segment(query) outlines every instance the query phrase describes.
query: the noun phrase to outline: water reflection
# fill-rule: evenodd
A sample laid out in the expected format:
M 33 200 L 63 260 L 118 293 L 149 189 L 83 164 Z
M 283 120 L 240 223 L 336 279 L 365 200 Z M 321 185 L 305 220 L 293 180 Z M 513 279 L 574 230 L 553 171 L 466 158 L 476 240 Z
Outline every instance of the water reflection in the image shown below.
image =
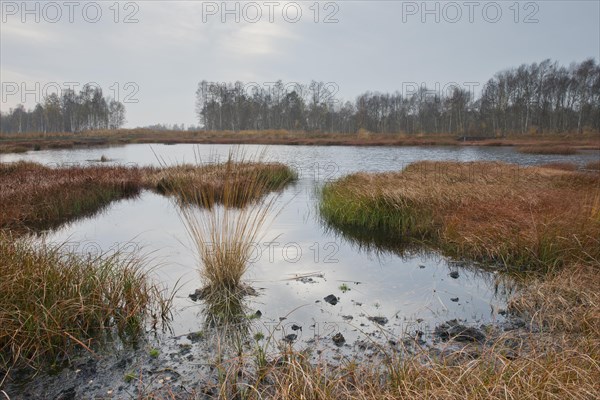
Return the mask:
M 431 250 L 426 243 L 420 242 L 414 239 L 408 239 L 382 232 L 375 232 L 350 226 L 340 227 L 333 225 L 322 217 L 319 217 L 323 229 L 326 235 L 330 235 L 345 240 L 356 251 L 379 257 L 383 257 L 387 255 L 395 255 L 401 257 L 412 257 L 425 256 L 431 253 Z
M 244 285 L 236 290 L 230 291 L 223 290 L 218 293 L 209 293 L 207 289 L 196 291 L 198 299 L 201 303 L 202 307 L 200 314 L 204 322 L 204 330 L 209 331 L 222 338 L 232 338 L 237 340 L 247 336 L 250 331 L 250 322 L 253 317 L 247 304 L 246 300 L 247 296 L 256 296 L 257 294 L 253 288 Z

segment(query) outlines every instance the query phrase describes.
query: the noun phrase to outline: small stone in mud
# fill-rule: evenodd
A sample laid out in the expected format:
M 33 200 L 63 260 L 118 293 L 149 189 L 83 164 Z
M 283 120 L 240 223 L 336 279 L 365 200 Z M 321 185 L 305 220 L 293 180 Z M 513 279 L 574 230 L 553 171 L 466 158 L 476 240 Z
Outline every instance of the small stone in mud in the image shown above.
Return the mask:
M 255 314 L 256 318 L 260 318 L 262 316 L 262 312 L 259 310 L 257 310 Z
M 419 265 L 419 268 L 422 269 L 426 268 L 426 266 L 424 265 Z
M 193 343 L 197 342 L 202 339 L 204 335 L 203 332 L 199 331 L 197 332 L 192 332 L 186 336 L 188 340 L 189 340 Z
M 292 343 L 293 342 L 297 339 L 297 335 L 295 334 L 289 334 L 285 336 L 283 340 L 288 343 Z
M 302 330 L 302 327 L 298 325 L 294 324 L 291 327 L 292 330 L 295 331 Z
M 459 301 L 459 297 L 456 297 L 449 299 L 453 302 L 457 302 Z
M 449 273 L 449 276 L 454 279 L 458 279 L 459 277 L 459 272 L 457 271 L 453 271 Z
M 279 317 L 279 321 L 283 321 L 287 319 L 287 317 Z
M 459 342 L 483 342 L 485 339 L 485 334 L 480 330 L 476 328 L 466 326 L 461 324 L 456 320 L 450 320 L 443 324 L 442 324 L 435 328 L 434 333 L 443 340 L 453 339 Z
M 342 317 L 343 319 L 348 321 L 353 320 L 353 316 L 351 315 L 342 315 Z
M 194 293 L 190 294 L 189 297 L 192 301 L 196 302 L 197 300 L 202 299 L 204 294 L 202 289 L 196 289 Z
M 324 299 L 326 302 L 332 305 L 336 305 L 338 303 L 338 299 L 335 295 L 331 294 L 327 296 Z
M 368 320 L 375 322 L 380 325 L 384 325 L 388 323 L 388 319 L 385 317 L 380 316 L 377 316 L 373 317 L 368 317 Z
M 185 355 L 191 352 L 192 346 L 193 345 L 187 344 L 181 344 L 179 345 L 180 347 L 179 354 L 181 355 Z
M 345 342 L 346 341 L 343 335 L 339 332 L 337 334 L 332 337 L 332 339 L 335 345 L 339 347 L 343 345 Z

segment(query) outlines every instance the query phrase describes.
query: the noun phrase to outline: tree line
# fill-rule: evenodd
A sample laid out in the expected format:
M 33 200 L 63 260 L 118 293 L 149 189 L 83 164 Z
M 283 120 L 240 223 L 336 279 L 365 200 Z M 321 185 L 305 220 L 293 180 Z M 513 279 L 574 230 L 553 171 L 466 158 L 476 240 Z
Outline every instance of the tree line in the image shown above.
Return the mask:
M 566 67 L 549 60 L 504 70 L 494 75 L 477 94 L 471 87 L 452 85 L 441 90 L 437 88 L 432 90 L 422 86 L 410 91 L 389 93 L 367 92 L 359 95 L 354 102 L 335 99 L 336 86 L 314 81 L 309 84 L 284 84 L 280 81 L 266 87 L 255 84 L 200 82 L 196 92 L 196 112 L 200 126 L 207 130 L 260 130 L 279 129 L 309 131 L 352 133 L 362 129 L 378 133 L 447 133 L 463 135 L 496 135 L 534 133 L 552 133 L 600 131 L 600 67 L 593 58 Z
M 47 95 L 42 103 L 38 103 L 33 109 L 27 111 L 21 103 L 7 113 L 0 113 L 0 133 L 41 133 L 64 132 L 76 133 L 88 130 L 111 129 L 120 128 L 125 122 L 125 106 L 120 102 L 110 98 L 104 98 L 101 88 L 86 84 L 78 93 L 71 89 L 63 90 L 61 94 L 53 93 Z

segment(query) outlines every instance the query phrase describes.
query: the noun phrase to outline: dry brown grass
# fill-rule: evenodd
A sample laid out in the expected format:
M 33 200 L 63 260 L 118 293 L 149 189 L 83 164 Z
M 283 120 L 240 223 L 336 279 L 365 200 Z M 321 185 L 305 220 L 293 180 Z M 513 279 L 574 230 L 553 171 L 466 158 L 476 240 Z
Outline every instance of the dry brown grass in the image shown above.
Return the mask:
M 518 149 L 519 152 L 529 154 L 536 154 L 559 155 L 572 155 L 577 153 L 577 149 L 573 147 L 565 145 L 530 145 L 532 146 L 520 147 Z
M 59 168 L 52 168 L 29 162 L 0 163 L 0 203 L 2 207 L 0 214 L 0 229 L 10 230 L 14 233 L 22 233 L 56 228 L 65 223 L 97 212 L 113 201 L 134 196 L 145 188 L 169 195 L 178 195 L 182 198 L 191 198 L 204 199 L 204 206 L 222 202 L 224 190 L 224 177 L 227 173 L 228 164 L 196 165 L 185 165 L 161 168 L 144 168 L 113 166 L 94 166 Z M 245 184 L 250 184 L 252 177 L 258 177 L 264 184 L 263 190 L 253 192 L 257 196 L 263 196 L 269 191 L 278 189 L 295 178 L 293 171 L 281 164 L 271 163 L 254 163 L 237 166 L 236 183 L 240 200 L 248 201 L 242 195 Z
M 558 332 L 583 335 L 600 339 L 600 276 L 599 271 L 600 263 L 594 263 L 587 265 L 574 265 L 544 277 L 527 282 L 527 289 L 518 296 L 512 299 L 509 305 L 512 311 L 525 316 L 537 325 L 553 332 Z
M 592 161 L 586 164 L 585 168 L 587 169 L 600 171 L 600 160 L 596 161 Z
M 568 171 L 574 171 L 578 169 L 577 165 L 573 163 L 561 162 L 555 162 L 551 163 L 547 163 L 539 166 L 542 168 L 546 168 L 559 170 Z
M 222 163 L 210 163 L 206 165 L 182 165 L 154 170 L 145 171 L 144 182 L 145 186 L 155 188 L 158 192 L 168 195 L 173 195 L 184 201 L 192 201 L 204 207 L 211 207 L 215 204 L 224 204 L 242 206 L 263 196 L 270 191 L 278 190 L 291 181 L 295 179 L 295 172 L 286 166 L 280 163 L 248 162 L 235 162 L 230 161 Z
M 24 153 L 30 150 L 30 147 L 23 145 L 0 145 L 0 154 L 19 153 Z
M 374 231 L 384 231 L 400 240 L 417 240 L 429 242 L 454 255 L 485 260 L 499 261 L 522 270 L 548 269 L 566 263 L 600 258 L 600 176 L 596 174 L 486 162 L 464 163 L 442 162 L 419 162 L 408 166 L 403 172 L 374 174 L 357 173 L 325 186 L 320 208 L 324 219 L 339 229 L 352 228 Z
M 463 362 L 440 361 L 426 355 L 377 365 L 351 365 L 332 372 L 330 367 L 311 365 L 298 354 L 288 358 L 282 366 L 268 372 L 269 384 L 264 388 L 249 387 L 244 394 L 251 399 L 428 399 L 594 399 L 600 386 L 597 381 L 600 376 L 599 363 L 578 348 L 560 349 L 559 342 L 552 345 L 540 343 L 531 348 L 525 357 L 511 361 L 495 350 L 486 351 L 473 360 L 463 356 Z M 234 398 L 229 393 L 222 398 Z
M 67 133 L 4 135 L 0 135 L 0 151 L 11 152 L 12 146 L 18 146 L 22 149 L 34 149 L 83 147 L 121 145 L 131 143 L 162 143 L 166 144 L 185 143 L 208 144 L 254 144 L 317 145 L 368 146 L 426 146 L 430 145 L 473 146 L 522 146 L 526 147 L 544 145 L 544 147 L 565 146 L 581 149 L 600 149 L 600 137 L 599 133 L 559 135 L 515 135 L 499 138 L 469 141 L 458 141 L 455 135 L 439 134 L 372 133 L 363 131 L 356 133 L 328 133 L 276 130 L 254 131 L 156 131 L 146 129 L 122 129 L 110 131 L 88 131 L 75 135 Z
M 421 162 L 410 165 L 404 172 L 377 174 L 355 174 L 332 183 L 324 188 L 321 209 L 327 219 L 338 226 L 358 226 L 368 230 L 382 229 L 391 234 L 428 241 L 458 256 L 500 260 L 526 271 L 533 269 L 547 273 L 525 280 L 523 289 L 511 299 L 509 309 L 527 320 L 536 330 L 529 332 L 519 331 L 499 339 L 474 359 L 458 354 L 440 359 L 431 359 L 428 355 L 402 359 L 395 363 L 383 362 L 387 374 L 375 374 L 372 367 L 361 370 L 350 383 L 344 376 L 332 380 L 329 387 L 310 373 L 306 379 L 321 393 L 339 390 L 335 395 L 323 394 L 322 399 L 343 396 L 349 398 L 516 399 L 593 399 L 600 390 L 600 197 L 600 176 L 594 173 L 576 172 L 562 166 L 524 168 L 502 163 L 445 163 Z M 505 350 L 506 338 L 521 343 L 509 359 Z M 282 393 L 291 387 L 299 393 L 299 382 L 274 389 Z
M 96 212 L 113 200 L 136 195 L 140 189 L 142 173 L 138 169 L 120 167 L 89 167 L 51 168 L 32 163 L 19 162 L 14 164 L 0 164 L 0 201 L 2 208 L 0 215 L 0 229 L 7 229 L 17 232 L 22 232 L 29 229 L 37 230 L 57 227 L 67 221 Z

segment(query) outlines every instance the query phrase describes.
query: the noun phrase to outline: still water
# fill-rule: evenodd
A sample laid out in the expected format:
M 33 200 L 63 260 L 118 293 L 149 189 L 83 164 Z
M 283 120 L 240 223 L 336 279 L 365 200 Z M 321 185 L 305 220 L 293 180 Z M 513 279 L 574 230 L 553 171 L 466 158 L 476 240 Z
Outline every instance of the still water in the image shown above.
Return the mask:
M 261 311 L 260 325 L 278 324 L 284 316 L 283 328 L 296 324 L 304 328 L 299 333 L 306 338 L 341 331 L 348 341 L 382 328 L 367 318 L 378 315 L 388 319 L 385 329 L 398 334 L 416 328 L 427 330 L 444 321 L 456 318 L 472 323 L 486 323 L 503 319 L 499 313 L 505 306 L 511 287 L 500 275 L 471 265 L 458 264 L 432 251 L 421 251 L 403 255 L 364 247 L 323 225 L 317 211 L 318 189 L 327 181 L 357 171 L 371 172 L 397 170 L 412 162 L 420 160 L 499 161 L 530 165 L 554 162 L 574 162 L 581 165 L 599 158 L 598 152 L 584 152 L 575 156 L 521 154 L 508 147 L 347 147 L 303 146 L 265 146 L 243 145 L 237 149 L 251 156 L 266 150 L 266 160 L 282 162 L 294 167 L 299 172 L 299 180 L 282 191 L 278 201 L 280 211 L 268 226 L 260 243 L 256 243 L 246 281 L 259 291 L 259 296 L 249 299 L 249 312 Z M 202 305 L 189 300 L 188 295 L 200 286 L 197 259 L 175 205 L 167 198 L 151 192 L 143 192 L 139 197 L 114 203 L 97 215 L 77 221 L 47 235 L 46 241 L 64 243 L 76 251 L 95 254 L 117 250 L 141 252 L 158 280 L 171 290 L 178 282 L 179 288 L 175 301 L 176 311 L 173 327 L 175 336 L 203 329 Z M 141 144 L 120 147 L 39 151 L 20 154 L 0 155 L 0 161 L 28 160 L 48 165 L 95 164 L 103 155 L 116 164 L 144 166 L 213 161 L 217 158 L 224 159 L 235 146 L 223 145 L 155 145 Z M 323 299 L 330 293 L 340 298 L 336 305 L 327 304 Z M 459 273 L 458 279 L 448 275 L 453 271 Z

